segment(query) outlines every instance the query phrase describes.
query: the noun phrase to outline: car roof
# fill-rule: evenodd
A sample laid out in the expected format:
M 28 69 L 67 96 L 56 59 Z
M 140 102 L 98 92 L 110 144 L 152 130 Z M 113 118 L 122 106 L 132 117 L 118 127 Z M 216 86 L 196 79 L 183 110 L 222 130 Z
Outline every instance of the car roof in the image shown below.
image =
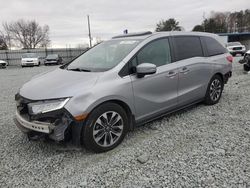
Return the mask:
M 218 38 L 218 35 L 212 33 L 200 32 L 193 32 L 175 31 L 171 31 L 155 32 L 153 33 L 149 31 L 146 32 L 134 33 L 119 35 L 112 38 L 113 39 L 140 39 L 142 40 L 152 36 L 158 37 L 157 36 L 161 37 L 166 36 L 207 36 L 215 38 Z

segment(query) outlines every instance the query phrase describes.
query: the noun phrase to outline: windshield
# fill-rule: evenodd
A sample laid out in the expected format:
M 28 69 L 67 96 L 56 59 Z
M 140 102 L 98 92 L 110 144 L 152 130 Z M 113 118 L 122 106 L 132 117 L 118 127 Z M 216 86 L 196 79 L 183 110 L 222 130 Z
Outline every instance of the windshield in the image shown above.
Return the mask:
M 38 56 L 34 53 L 25 53 L 27 54 L 23 54 L 22 57 L 23 58 L 37 58 Z
M 122 61 L 128 54 L 128 53 L 136 47 L 140 41 L 141 40 L 132 40 L 124 39 L 122 40 L 110 40 L 102 43 L 96 46 L 89 50 L 88 51 L 77 58 L 66 67 L 69 70 L 73 70 L 93 72 L 97 72 L 106 71 L 114 67 Z
M 54 59 L 58 58 L 58 55 L 56 54 L 51 54 L 49 55 L 48 55 L 46 59 Z
M 231 42 L 226 45 L 228 46 L 234 46 L 241 45 L 241 43 L 239 42 Z

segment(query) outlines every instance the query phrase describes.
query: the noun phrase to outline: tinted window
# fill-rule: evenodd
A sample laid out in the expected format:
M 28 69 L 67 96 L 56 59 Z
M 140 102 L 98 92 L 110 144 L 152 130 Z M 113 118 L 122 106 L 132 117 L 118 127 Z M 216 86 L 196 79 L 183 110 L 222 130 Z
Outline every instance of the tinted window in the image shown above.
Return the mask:
M 227 52 L 227 51 L 218 41 L 213 38 L 209 37 L 202 37 L 201 39 L 205 42 L 207 49 L 208 56 L 212 56 L 222 54 Z
M 178 37 L 180 36 L 176 37 L 174 37 L 174 46 L 176 58 L 177 61 L 180 60 L 195 57 L 201 57 L 203 56 L 203 52 L 201 44 L 200 39 L 199 37 L 189 36 Z
M 150 63 L 154 64 L 158 67 L 159 66 L 165 65 L 169 63 L 171 63 L 171 58 L 170 51 L 169 40 L 167 39 L 161 39 L 152 42 L 148 44 L 137 54 L 137 58 L 138 64 L 145 63 Z

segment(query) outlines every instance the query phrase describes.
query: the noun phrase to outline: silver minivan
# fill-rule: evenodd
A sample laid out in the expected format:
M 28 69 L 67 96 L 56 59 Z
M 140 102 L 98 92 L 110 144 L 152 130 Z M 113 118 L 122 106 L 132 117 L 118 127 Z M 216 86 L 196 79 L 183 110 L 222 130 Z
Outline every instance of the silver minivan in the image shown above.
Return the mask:
M 142 125 L 159 117 L 202 101 L 210 106 L 219 102 L 224 87 L 232 73 L 232 57 L 219 41 L 217 35 L 205 33 L 187 32 L 160 32 L 156 33 L 144 32 L 117 36 L 94 47 L 72 61 L 52 71 L 35 77 L 21 87 L 15 97 L 17 105 L 17 111 L 14 119 L 17 126 L 31 138 L 47 137 L 56 141 L 70 140 L 74 143 L 96 152 L 104 152 L 112 149 L 122 142 L 127 132 L 137 125 Z

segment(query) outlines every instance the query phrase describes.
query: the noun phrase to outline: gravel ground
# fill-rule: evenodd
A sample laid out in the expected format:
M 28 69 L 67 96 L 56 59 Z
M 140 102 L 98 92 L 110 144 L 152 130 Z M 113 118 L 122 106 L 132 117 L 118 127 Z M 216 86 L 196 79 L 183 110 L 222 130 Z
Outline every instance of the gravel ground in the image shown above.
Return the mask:
M 110 152 L 99 154 L 94 154 L 83 149 L 78 149 L 68 145 L 60 145 L 53 142 L 36 141 L 29 141 L 15 126 L 12 120 L 15 109 L 14 95 L 22 84 L 38 73 L 53 69 L 57 67 L 9 68 L 5 70 L 0 70 L 0 165 L 0 187 L 250 187 L 250 117 L 249 113 L 250 105 L 250 75 L 243 73 L 242 66 L 234 62 L 234 75 L 226 86 L 220 103 L 213 106 L 207 106 L 200 104 L 143 126 L 128 134 L 122 144 Z

